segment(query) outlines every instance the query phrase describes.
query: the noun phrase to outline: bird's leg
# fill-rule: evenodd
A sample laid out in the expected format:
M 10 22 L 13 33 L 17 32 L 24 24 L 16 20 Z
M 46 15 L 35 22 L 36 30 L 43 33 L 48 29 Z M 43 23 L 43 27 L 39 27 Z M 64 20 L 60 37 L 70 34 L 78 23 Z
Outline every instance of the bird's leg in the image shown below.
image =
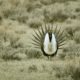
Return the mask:
M 50 60 L 50 56 L 48 56 L 48 60 Z
M 49 61 L 49 57 L 48 55 L 48 59 Z

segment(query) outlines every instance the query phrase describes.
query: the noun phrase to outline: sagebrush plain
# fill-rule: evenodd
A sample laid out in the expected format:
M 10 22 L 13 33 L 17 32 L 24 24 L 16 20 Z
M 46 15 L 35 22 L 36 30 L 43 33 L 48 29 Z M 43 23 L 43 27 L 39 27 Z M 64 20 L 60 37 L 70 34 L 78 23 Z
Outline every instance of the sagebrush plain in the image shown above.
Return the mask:
M 0 80 L 80 80 L 80 0 L 0 0 Z M 51 59 L 53 60 L 49 60 L 42 54 L 41 50 L 35 49 L 33 45 L 29 42 L 31 42 L 31 38 L 33 33 L 33 29 L 37 30 L 41 25 L 46 24 L 52 24 L 55 26 L 61 27 L 61 30 L 64 30 L 66 38 L 66 43 L 63 47 L 62 50 L 59 50 L 56 56 Z

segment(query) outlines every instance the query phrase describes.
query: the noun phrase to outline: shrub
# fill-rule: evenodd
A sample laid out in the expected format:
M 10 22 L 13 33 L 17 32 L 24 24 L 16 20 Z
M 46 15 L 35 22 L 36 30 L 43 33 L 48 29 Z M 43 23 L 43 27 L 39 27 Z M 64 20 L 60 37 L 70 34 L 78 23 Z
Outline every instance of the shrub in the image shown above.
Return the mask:
M 80 31 L 80 26 L 72 26 L 73 31 L 74 33 L 78 31 Z
M 3 15 L 0 11 L 0 26 L 2 24 L 3 16 Z
M 56 12 L 54 12 L 50 11 L 50 12 L 46 10 L 45 9 L 43 13 L 44 17 L 44 21 L 47 22 L 51 23 L 56 22 L 61 22 L 65 21 L 68 17 L 68 15 L 64 13 L 60 10 L 59 10 Z
M 72 78 L 73 80 L 79 80 L 80 79 L 80 69 L 79 66 L 80 66 L 79 62 L 77 64 L 76 63 L 68 64 L 66 68 L 68 69 L 64 71 L 66 72 L 66 74 L 71 75 Z M 75 65 L 76 64 L 76 65 Z
M 40 0 L 42 4 L 47 5 L 53 4 L 57 2 L 59 3 L 63 3 L 69 1 L 76 1 L 74 0 L 48 0 L 50 1 L 46 0 Z
M 71 26 L 73 27 L 70 26 L 66 28 L 65 29 L 65 30 L 67 38 L 74 40 L 77 40 L 75 41 L 79 42 L 79 40 L 80 34 L 79 36 L 80 32 L 79 34 L 80 30 L 80 26 Z
M 80 31 L 76 31 L 78 32 L 75 32 L 74 36 L 74 40 L 76 43 L 80 43 Z
M 57 71 L 56 71 L 56 77 L 58 77 L 59 79 L 61 79 L 61 80 L 69 80 L 67 78 L 70 78 L 70 80 L 79 80 L 80 79 L 80 69 L 79 66 L 80 66 L 79 62 L 78 63 L 77 62 L 76 63 L 72 61 L 72 62 L 68 62 L 67 64 L 66 63 L 64 67 L 61 67 L 61 68 L 57 68 Z M 77 64 L 76 63 L 77 63 Z M 75 65 L 76 64 L 76 65 Z
M 65 30 L 67 35 L 66 35 L 69 39 L 73 39 L 74 35 L 74 32 L 72 27 L 67 27 Z
M 5 28 L 0 28 L 1 32 L 0 30 L 0 57 L 5 60 L 20 60 L 22 59 L 18 56 L 15 56 L 15 54 L 17 54 L 19 50 L 18 49 L 22 47 L 23 47 L 23 44 L 20 42 L 19 41 L 20 36 L 19 36 L 12 31 L 8 32 L 10 31 L 3 29 Z M 16 47 L 17 49 L 15 49 Z
M 9 14 L 8 18 L 12 20 L 16 20 L 21 23 L 26 23 L 26 22 L 28 19 L 28 13 L 26 13 L 26 8 L 24 8 L 20 6 L 21 7 L 19 7 L 16 9 L 12 9 L 11 13 L 12 11 L 12 14 Z
M 76 10 L 76 12 L 80 12 L 80 8 L 76 8 L 75 12 Z
M 75 59 L 73 58 L 77 56 L 78 58 L 80 55 L 80 45 L 72 44 L 68 44 L 70 45 L 64 48 L 63 49 L 63 53 L 65 54 L 65 58 L 67 58 L 67 57 L 71 59 Z
M 10 45 L 12 48 L 18 48 L 18 47 L 22 47 L 23 46 L 23 44 L 19 42 L 19 39 L 20 39 L 20 35 L 19 35 L 13 32 L 11 33 L 11 31 L 8 31 L 6 32 L 7 36 L 4 37 L 7 37 L 9 42 L 10 42 Z M 8 36 L 8 37 L 7 37 Z
M 28 25 L 32 28 L 37 28 L 41 26 L 42 25 L 42 21 L 41 21 L 37 18 L 35 19 L 29 19 L 28 21 Z
M 31 65 L 30 67 L 29 65 L 28 72 L 37 72 L 37 70 L 38 70 L 36 65 Z
M 26 22 L 28 19 L 28 15 L 27 14 L 25 15 L 26 14 L 21 14 L 20 16 L 20 14 L 16 17 L 14 18 L 21 23 L 26 23 Z M 26 12 L 25 11 L 25 13 L 26 13 Z
M 29 59 L 34 58 L 40 58 L 42 55 L 41 51 L 37 50 L 33 48 L 26 50 L 25 54 L 26 54 Z
M 3 40 L 6 34 L 5 33 L 6 30 L 5 29 L 1 27 L 0 30 L 0 40 Z
M 28 12 L 31 12 L 35 7 L 32 3 L 28 3 L 26 6 Z
M 64 58 L 65 60 L 66 54 L 62 52 L 62 53 L 59 54 L 59 58 L 63 60 Z
M 5 47 L 7 48 L 3 48 L 3 49 L 0 55 L 2 56 L 0 57 L 6 61 L 9 60 L 20 60 L 22 59 L 18 56 L 15 56 L 15 53 L 16 55 L 19 51 L 14 49 L 10 47 Z
M 9 8 L 8 10 L 4 10 L 3 13 L 5 18 L 9 18 L 9 16 L 13 14 L 13 10 L 12 12 Z
M 24 5 L 22 7 L 26 8 L 26 11 L 30 13 L 31 12 L 35 10 L 37 8 L 41 8 L 42 5 L 39 0 L 26 0 L 28 1 L 24 0 L 24 4 L 23 2 Z
M 71 74 L 71 78 L 72 76 L 73 80 L 79 80 L 80 78 L 80 68 L 78 67 L 74 68 L 73 74 L 72 72 Z
M 41 3 L 45 5 L 49 5 L 52 4 L 52 0 L 47 1 L 49 0 L 40 0 Z
M 7 30 L 4 28 L 0 28 L 0 40 L 1 40 L 3 44 L 8 43 L 8 45 L 14 48 L 23 47 L 23 44 L 19 41 L 20 37 L 20 34 L 16 34 L 13 30 Z M 6 46 L 5 44 L 4 46 Z

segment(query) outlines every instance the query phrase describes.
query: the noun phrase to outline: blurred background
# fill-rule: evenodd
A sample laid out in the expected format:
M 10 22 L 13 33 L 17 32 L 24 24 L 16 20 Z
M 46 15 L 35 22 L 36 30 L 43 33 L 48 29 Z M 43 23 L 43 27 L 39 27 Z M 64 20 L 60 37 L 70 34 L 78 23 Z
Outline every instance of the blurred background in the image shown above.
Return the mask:
M 0 0 L 0 80 L 80 80 L 80 0 Z M 31 38 L 33 33 L 33 29 L 37 30 L 38 28 L 44 24 L 45 23 L 49 23 L 54 25 L 61 26 L 62 30 L 66 33 L 66 43 L 63 48 L 62 50 L 59 50 L 57 56 L 53 57 L 54 58 L 50 61 L 44 56 L 40 50 L 34 48 L 34 46 L 30 44 Z

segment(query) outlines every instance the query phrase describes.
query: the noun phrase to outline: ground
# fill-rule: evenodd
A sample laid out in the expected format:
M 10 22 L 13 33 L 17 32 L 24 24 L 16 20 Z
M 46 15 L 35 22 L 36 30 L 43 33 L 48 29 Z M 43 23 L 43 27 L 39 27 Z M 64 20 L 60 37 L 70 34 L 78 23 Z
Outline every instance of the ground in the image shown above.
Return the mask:
M 25 79 L 30 80 L 34 80 L 32 79 L 37 80 L 54 80 L 54 79 L 58 80 L 79 80 L 80 78 L 78 77 L 76 77 L 76 79 L 73 77 L 72 79 L 72 76 L 80 75 L 77 71 L 77 70 L 75 69 L 79 69 L 80 62 L 79 64 L 77 59 L 76 61 L 76 57 L 74 60 L 70 60 L 69 61 L 67 60 L 66 60 L 62 61 L 64 60 L 55 59 L 52 61 L 48 61 L 47 59 L 43 60 L 45 59 L 34 59 L 22 61 L 6 61 L 8 62 L 1 61 L 0 64 L 0 76 L 1 80 L 6 80 L 4 79 L 9 80 L 27 80 Z M 80 61 L 80 58 L 79 59 Z M 76 73 L 77 72 L 77 75 Z

